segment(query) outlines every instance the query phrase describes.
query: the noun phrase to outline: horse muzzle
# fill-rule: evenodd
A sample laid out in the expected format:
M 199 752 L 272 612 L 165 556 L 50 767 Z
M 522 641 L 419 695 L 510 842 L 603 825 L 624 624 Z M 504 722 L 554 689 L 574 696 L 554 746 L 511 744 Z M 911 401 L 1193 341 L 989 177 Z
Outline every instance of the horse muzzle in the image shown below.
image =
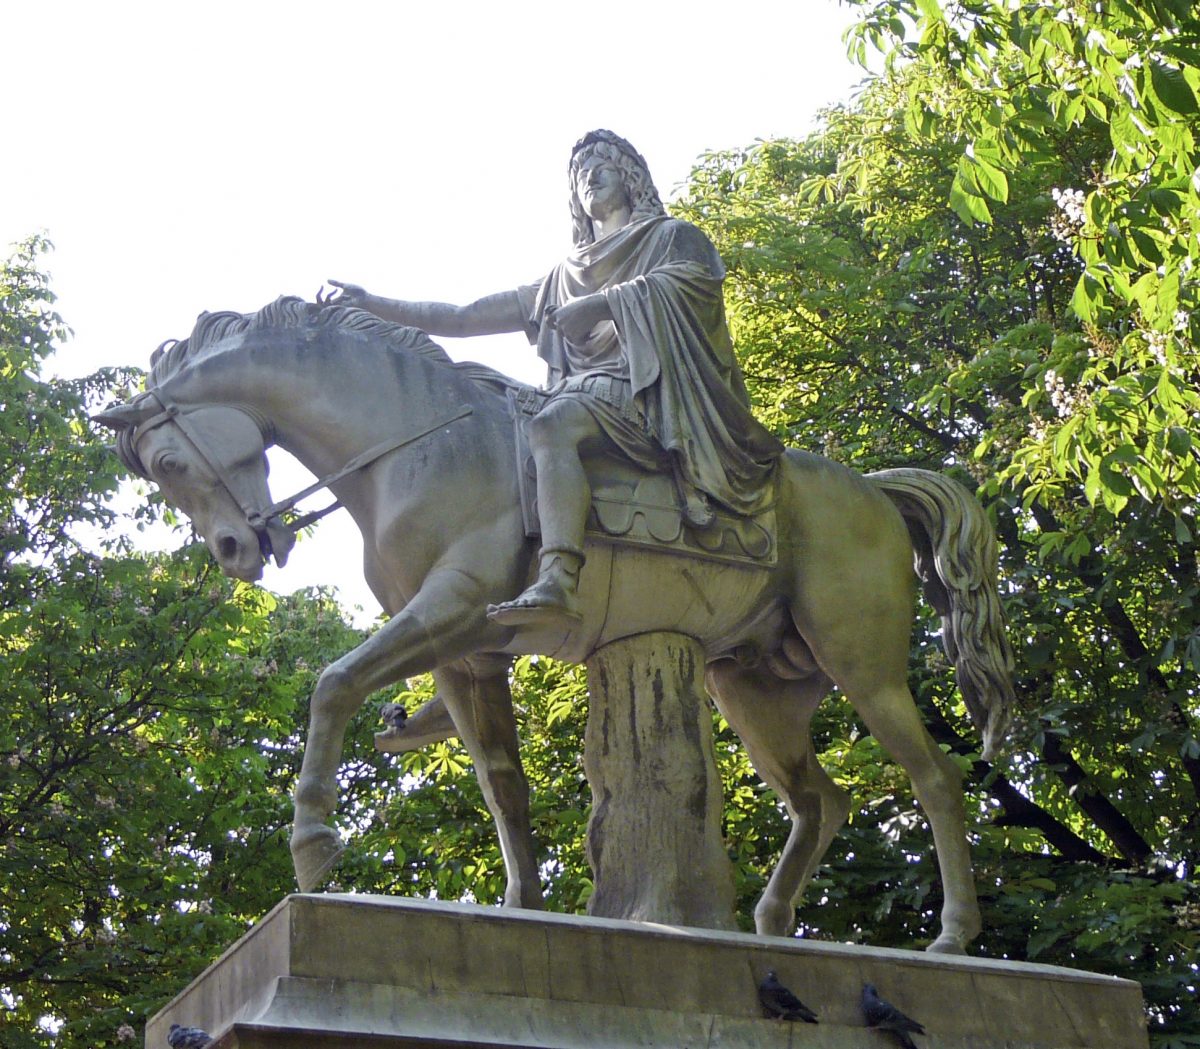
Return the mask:
M 261 579 L 263 572 L 264 558 L 261 552 L 261 542 L 255 532 L 241 533 L 229 528 L 224 528 L 215 533 L 208 545 L 222 572 L 226 575 L 245 582 L 254 583 Z

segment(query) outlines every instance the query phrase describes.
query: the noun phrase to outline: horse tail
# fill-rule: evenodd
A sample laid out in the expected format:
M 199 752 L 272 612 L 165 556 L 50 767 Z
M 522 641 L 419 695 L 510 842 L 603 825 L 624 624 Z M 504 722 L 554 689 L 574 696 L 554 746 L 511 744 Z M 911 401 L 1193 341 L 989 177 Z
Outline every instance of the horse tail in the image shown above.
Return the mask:
M 1014 661 L 997 588 L 998 551 L 994 531 L 980 503 L 963 486 L 933 472 L 917 469 L 891 469 L 865 475 L 891 499 L 904 519 L 913 541 L 915 569 L 927 599 L 941 617 L 943 648 L 956 669 L 958 683 L 970 715 L 983 738 L 983 757 L 990 760 L 997 754 L 1011 725 L 1015 698 L 1012 680 Z

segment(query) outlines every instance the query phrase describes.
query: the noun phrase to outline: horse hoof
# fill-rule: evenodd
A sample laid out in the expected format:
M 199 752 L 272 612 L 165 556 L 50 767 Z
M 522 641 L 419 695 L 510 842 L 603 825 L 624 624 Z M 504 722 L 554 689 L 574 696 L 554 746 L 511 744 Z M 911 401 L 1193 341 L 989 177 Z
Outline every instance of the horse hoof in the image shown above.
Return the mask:
M 756 934 L 767 936 L 790 936 L 794 927 L 795 913 L 794 908 L 789 904 L 769 903 L 765 901 L 761 901 L 754 911 Z
M 943 933 L 932 943 L 927 946 L 926 951 L 930 953 L 937 953 L 966 956 L 967 952 L 963 943 L 956 937 Z
M 337 833 L 332 828 L 321 826 L 314 830 L 293 835 L 290 846 L 298 885 L 301 893 L 316 892 L 322 887 L 346 850 Z

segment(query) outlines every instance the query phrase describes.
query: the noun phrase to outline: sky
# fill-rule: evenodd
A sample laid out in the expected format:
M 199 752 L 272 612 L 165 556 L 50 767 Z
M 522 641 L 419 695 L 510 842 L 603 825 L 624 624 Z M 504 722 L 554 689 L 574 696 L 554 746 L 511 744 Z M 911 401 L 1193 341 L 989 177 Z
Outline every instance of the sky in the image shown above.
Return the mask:
M 50 364 L 54 373 L 74 377 L 108 365 L 147 366 L 151 351 L 165 339 L 184 337 L 202 310 L 254 311 L 284 293 L 312 298 L 325 279 L 351 281 L 390 297 L 463 302 L 540 278 L 570 247 L 566 170 L 572 144 L 588 129 L 607 126 L 643 153 L 664 199 L 671 199 L 705 151 L 744 147 L 761 138 L 804 136 L 821 108 L 849 99 L 863 74 L 847 60 L 840 36 L 853 14 L 832 0 L 805 0 L 541 2 L 244 0 L 191 3 L 40 0 L 4 5 L 5 46 L 0 78 L 8 104 L 5 162 L 0 169 L 0 246 L 45 230 L 56 248 L 47 261 L 59 312 L 75 334 Z M 360 575 L 361 543 L 345 512 L 334 515 L 298 545 L 286 569 L 268 568 L 263 584 L 278 592 L 331 584 L 363 623 L 379 612 Z M 544 374 L 522 335 L 439 342 L 457 359 L 476 359 L 533 383 Z M 277 499 L 305 485 L 308 475 L 273 452 L 271 485 Z

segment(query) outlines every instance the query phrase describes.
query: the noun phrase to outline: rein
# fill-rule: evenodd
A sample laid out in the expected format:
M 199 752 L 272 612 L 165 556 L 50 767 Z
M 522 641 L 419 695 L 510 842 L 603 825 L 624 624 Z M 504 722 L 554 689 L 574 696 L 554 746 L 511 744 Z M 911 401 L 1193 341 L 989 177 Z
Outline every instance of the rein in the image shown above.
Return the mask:
M 452 414 L 415 433 L 398 436 L 375 445 L 351 459 L 339 469 L 319 479 L 302 490 L 263 509 L 250 508 L 238 498 L 227 472 L 202 435 L 186 422 L 186 415 L 181 408 L 157 391 L 147 391 L 161 407 L 159 412 L 137 426 L 132 436 L 132 447 L 148 431 L 168 423 L 173 423 L 242 512 L 248 525 L 258 538 L 264 561 L 273 556 L 281 566 L 287 553 L 276 554 L 276 546 L 281 538 L 287 551 L 294 542 L 295 534 L 339 508 L 342 504 L 336 499 L 332 504 L 285 522 L 280 515 L 292 511 L 301 500 L 370 465 L 386 454 L 412 443 L 472 414 L 473 410 L 469 405 L 462 405 Z M 229 406 L 243 412 L 256 422 L 266 446 L 269 442 L 268 434 L 257 415 L 238 406 Z M 272 531 L 278 535 L 272 541 Z
M 377 444 L 356 456 L 338 470 L 318 480 L 294 495 L 274 503 L 256 515 L 261 520 L 266 520 L 279 514 L 293 510 L 298 502 L 320 490 L 328 487 L 345 477 L 366 467 L 385 454 L 430 435 L 437 430 L 472 414 L 473 410 L 469 405 L 462 405 L 455 413 L 430 425 L 425 429 L 415 434 L 399 436 Z M 319 520 L 341 506 L 339 500 L 323 508 L 306 514 L 285 525 L 295 532 Z

